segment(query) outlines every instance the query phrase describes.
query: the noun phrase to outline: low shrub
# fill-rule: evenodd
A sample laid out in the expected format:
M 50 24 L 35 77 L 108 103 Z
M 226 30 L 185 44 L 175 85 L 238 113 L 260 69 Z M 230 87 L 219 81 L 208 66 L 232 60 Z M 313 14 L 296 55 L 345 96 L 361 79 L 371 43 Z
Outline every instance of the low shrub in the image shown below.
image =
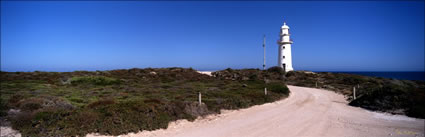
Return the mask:
M 13 95 L 9 98 L 8 103 L 11 105 L 16 105 L 20 100 L 24 99 L 24 96 L 23 96 L 19 94 L 15 94 Z
M 95 108 L 101 106 L 103 106 L 113 104 L 116 102 L 112 99 L 103 99 L 90 103 L 87 107 L 91 108 Z
M 228 68 L 224 70 L 227 71 L 231 73 L 235 71 L 234 70 L 230 68 Z
M 84 99 L 77 97 L 71 97 L 70 96 L 69 101 L 76 103 L 83 103 L 86 101 Z
M 21 105 L 20 104 L 20 109 L 24 110 L 25 111 L 32 111 L 36 110 L 43 107 L 42 106 L 39 102 L 26 102 L 24 103 Z
M 6 116 L 7 115 L 7 111 L 9 108 L 6 104 L 5 100 L 4 102 L 3 100 L 0 96 L 0 117 Z
M 85 84 L 102 85 L 108 85 L 119 84 L 120 82 L 120 80 L 116 80 L 118 79 L 102 76 L 80 76 L 78 77 L 72 77 L 71 80 L 71 84 L 75 85 L 80 84 Z
M 289 94 L 289 90 L 286 85 L 284 85 L 281 83 L 270 83 L 266 85 L 268 86 L 267 87 L 270 91 L 275 92 L 280 94 L 284 94 L 288 95 Z
M 287 96 L 288 92 L 284 82 L 276 78 L 281 76 L 274 72 L 269 72 L 256 69 L 247 69 L 239 70 L 228 69 L 215 73 L 217 77 L 201 74 L 192 69 L 176 68 L 156 68 L 136 69 L 126 70 L 96 71 L 97 72 L 82 71 L 57 73 L 43 72 L 34 73 L 30 72 L 14 73 L 2 72 L 1 81 L 8 81 L 0 90 L 3 99 L 8 99 L 5 104 L 0 104 L 0 108 L 4 105 L 8 108 L 22 110 L 10 119 L 13 128 L 20 131 L 23 136 L 84 136 L 89 133 L 99 133 L 105 135 L 117 135 L 146 130 L 153 130 L 167 127 L 169 122 L 181 119 L 193 120 L 197 117 L 213 113 L 219 113 L 223 109 L 238 109 L 275 101 Z M 266 75 L 270 91 L 268 95 L 264 95 L 265 80 Z M 202 106 L 197 101 L 199 92 L 202 92 Z M 69 79 L 70 84 L 64 84 L 60 78 Z M 0 103 L 6 101 L 0 99 Z
M 271 67 L 267 69 L 268 72 L 272 72 L 280 74 L 285 74 L 284 70 L 280 67 L 276 66 L 272 67 Z

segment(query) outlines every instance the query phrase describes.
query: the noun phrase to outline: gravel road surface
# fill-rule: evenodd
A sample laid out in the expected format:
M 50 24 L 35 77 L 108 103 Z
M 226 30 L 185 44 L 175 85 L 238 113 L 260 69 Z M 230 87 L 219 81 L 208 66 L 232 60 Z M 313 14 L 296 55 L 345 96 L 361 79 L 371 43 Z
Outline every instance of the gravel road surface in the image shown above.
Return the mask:
M 383 113 L 373 112 L 360 108 L 348 106 L 346 101 L 343 96 L 330 91 L 320 89 L 308 88 L 293 86 L 288 86 L 291 92 L 289 97 L 280 101 L 251 107 L 246 109 L 228 111 L 224 111 L 218 115 L 212 115 L 197 119 L 193 122 L 182 120 L 170 123 L 168 129 L 163 129 L 152 131 L 145 131 L 137 133 L 131 133 L 123 136 L 127 136 L 180 137 L 285 137 L 283 136 L 293 137 L 297 136 L 310 137 L 324 136 L 329 137 L 356 137 L 371 136 L 376 137 L 401 136 L 424 137 L 424 119 L 417 119 L 399 115 L 392 115 Z

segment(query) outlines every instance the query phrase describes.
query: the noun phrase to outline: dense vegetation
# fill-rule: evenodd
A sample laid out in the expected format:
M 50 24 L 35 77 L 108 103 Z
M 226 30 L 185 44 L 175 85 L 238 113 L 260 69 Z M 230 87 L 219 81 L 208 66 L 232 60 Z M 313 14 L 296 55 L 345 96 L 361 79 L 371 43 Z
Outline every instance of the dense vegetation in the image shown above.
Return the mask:
M 325 72 L 317 73 L 301 71 L 295 71 L 286 73 L 286 84 L 307 87 L 324 88 L 345 95 L 350 102 L 349 105 L 365 108 L 370 110 L 386 112 L 397 114 L 404 114 L 408 116 L 419 118 L 425 118 L 425 109 L 422 104 L 425 104 L 425 81 L 419 81 L 403 80 L 391 79 L 376 77 L 370 77 L 350 74 L 336 73 L 331 73 Z M 356 94 L 357 98 L 353 100 L 353 87 L 356 87 Z
M 145 130 L 152 130 L 162 128 L 167 128 L 169 122 L 179 119 L 193 120 L 197 117 L 220 112 L 221 109 L 238 109 L 274 101 L 288 96 L 289 92 L 285 84 L 326 89 L 345 95 L 352 105 L 368 109 L 406 115 L 419 118 L 425 118 L 425 110 L 423 106 L 425 99 L 425 81 L 400 80 L 335 73 L 317 73 L 301 71 L 282 72 L 281 68 L 273 67 L 265 71 L 257 69 L 248 69 L 238 70 L 228 69 L 211 73 L 213 77 L 198 73 L 192 69 L 176 68 L 115 70 L 90 72 L 86 71 L 64 72 L 1 72 L 0 96 L 0 118 L 7 118 L 13 128 L 18 130 L 25 136 L 82 136 L 94 132 L 109 135 L 116 135 Z M 202 93 L 202 105 L 197 104 L 198 92 Z M 357 88 L 357 99 L 352 99 L 353 87 Z M 263 89 L 266 85 L 270 92 L 265 96 Z
M 145 130 L 152 130 L 162 128 L 167 128 L 169 122 L 179 119 L 185 119 L 192 120 L 199 116 L 215 113 L 220 113 L 220 109 L 238 109 L 274 101 L 288 96 L 289 92 L 282 80 L 282 72 L 278 70 L 261 71 L 257 70 L 236 70 L 228 69 L 214 73 L 214 77 L 198 73 L 194 69 L 174 68 L 166 68 L 156 69 L 148 68 L 146 69 L 137 69 L 102 71 L 90 72 L 86 71 L 64 72 L 1 72 L 1 78 L 0 117 L 7 118 L 13 128 L 19 130 L 23 136 L 82 136 L 94 132 L 109 135 L 116 135 Z M 271 77 L 267 81 L 268 95 L 264 95 L 264 77 Z M 198 92 L 202 93 L 202 105 L 197 104 Z

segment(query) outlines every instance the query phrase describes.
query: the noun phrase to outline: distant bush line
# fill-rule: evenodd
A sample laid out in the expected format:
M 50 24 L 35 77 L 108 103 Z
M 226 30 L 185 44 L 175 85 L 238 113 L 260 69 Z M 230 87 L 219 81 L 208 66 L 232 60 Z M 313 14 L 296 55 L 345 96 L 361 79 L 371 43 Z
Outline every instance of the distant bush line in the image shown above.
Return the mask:
M 119 84 L 120 82 L 120 81 L 114 78 L 111 78 L 103 76 L 78 76 L 76 77 L 72 77 L 70 82 L 72 83 L 70 84 L 85 84 L 102 85 L 106 85 Z

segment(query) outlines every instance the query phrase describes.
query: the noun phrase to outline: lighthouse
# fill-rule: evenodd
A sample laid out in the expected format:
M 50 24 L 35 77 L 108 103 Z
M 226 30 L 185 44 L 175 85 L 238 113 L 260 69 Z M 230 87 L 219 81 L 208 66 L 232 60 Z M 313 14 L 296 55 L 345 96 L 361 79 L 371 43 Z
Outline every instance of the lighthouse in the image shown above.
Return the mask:
M 286 25 L 286 23 L 285 21 L 282 27 L 281 25 L 281 30 L 280 32 L 279 39 L 277 42 L 279 46 L 278 53 L 278 62 L 277 66 L 281 67 L 285 72 L 292 71 L 293 69 L 292 64 L 291 45 L 294 42 L 290 39 L 289 26 Z

